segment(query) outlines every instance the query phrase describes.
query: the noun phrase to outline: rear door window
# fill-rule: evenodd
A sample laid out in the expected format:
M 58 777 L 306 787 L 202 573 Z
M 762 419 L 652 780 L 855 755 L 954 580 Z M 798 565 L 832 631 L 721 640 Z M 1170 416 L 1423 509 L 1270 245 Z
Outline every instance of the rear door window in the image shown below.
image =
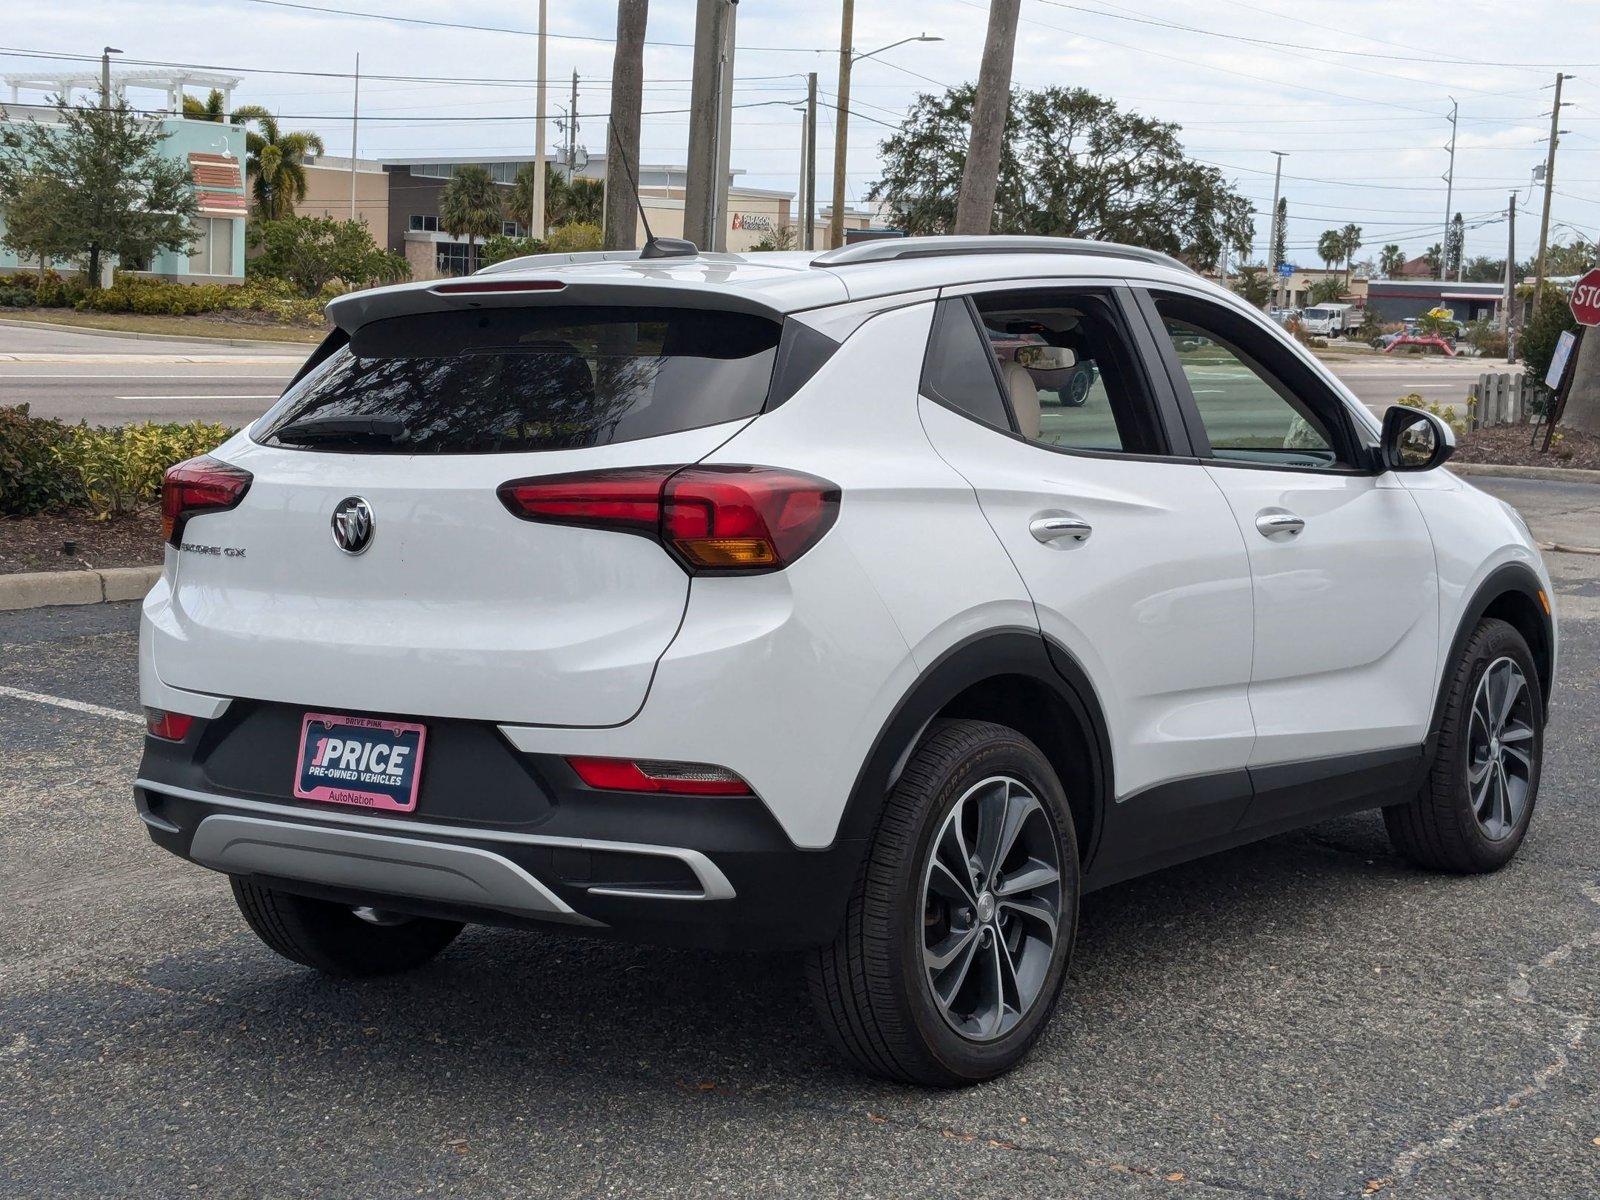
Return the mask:
M 696 309 L 544 306 L 405 315 L 369 323 L 288 390 L 252 434 L 259 442 L 297 448 L 400 454 L 501 453 L 582 448 L 652 437 L 754 416 L 766 404 L 781 332 L 779 322 L 751 314 Z

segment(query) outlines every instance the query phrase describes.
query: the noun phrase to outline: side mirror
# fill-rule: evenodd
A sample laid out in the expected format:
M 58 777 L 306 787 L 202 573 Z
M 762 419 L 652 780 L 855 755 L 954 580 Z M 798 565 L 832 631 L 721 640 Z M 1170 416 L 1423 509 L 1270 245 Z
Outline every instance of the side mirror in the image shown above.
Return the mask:
M 1386 411 L 1383 420 L 1380 447 L 1381 464 L 1384 470 L 1403 471 L 1423 471 L 1438 467 L 1450 458 L 1456 447 L 1454 431 L 1446 421 L 1424 410 L 1396 404 Z

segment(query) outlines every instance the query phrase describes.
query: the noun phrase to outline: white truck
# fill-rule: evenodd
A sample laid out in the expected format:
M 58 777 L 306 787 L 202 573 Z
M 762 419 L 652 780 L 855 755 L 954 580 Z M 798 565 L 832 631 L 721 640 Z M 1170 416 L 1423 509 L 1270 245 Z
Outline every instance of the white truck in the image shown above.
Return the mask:
M 1306 308 L 1300 316 L 1306 334 L 1327 337 L 1338 337 L 1352 332 L 1360 325 L 1361 315 L 1352 304 L 1340 303 L 1327 303 Z

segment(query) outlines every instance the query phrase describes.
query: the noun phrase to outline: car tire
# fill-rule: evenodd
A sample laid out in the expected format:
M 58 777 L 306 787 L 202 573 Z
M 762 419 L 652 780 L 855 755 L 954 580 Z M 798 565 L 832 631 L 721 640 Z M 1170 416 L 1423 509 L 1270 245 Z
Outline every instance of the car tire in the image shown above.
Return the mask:
M 283 957 L 337 977 L 364 977 L 407 971 L 428 962 L 450 944 L 464 926 L 460 923 L 431 918 L 389 916 L 268 888 L 247 879 L 230 877 L 234 898 L 243 917 L 262 942 Z
M 1408 803 L 1384 808 L 1384 819 L 1394 849 L 1421 867 L 1456 873 L 1479 873 L 1497 870 L 1512 859 L 1524 838 L 1535 806 L 1541 768 L 1544 706 L 1536 664 L 1524 638 L 1512 625 L 1497 619 L 1486 619 L 1478 625 L 1450 669 L 1434 759 L 1419 793 Z
M 834 1046 L 860 1069 L 892 1080 L 931 1086 L 967 1086 L 1002 1074 L 1023 1059 L 1050 1018 L 1066 975 L 1076 930 L 1080 865 L 1071 813 L 1058 776 L 1038 748 L 1018 731 L 980 720 L 939 720 L 928 728 L 891 791 L 847 908 L 845 924 L 833 943 L 810 953 L 807 982 L 817 1013 Z M 971 871 L 960 884 L 950 867 L 965 856 Z

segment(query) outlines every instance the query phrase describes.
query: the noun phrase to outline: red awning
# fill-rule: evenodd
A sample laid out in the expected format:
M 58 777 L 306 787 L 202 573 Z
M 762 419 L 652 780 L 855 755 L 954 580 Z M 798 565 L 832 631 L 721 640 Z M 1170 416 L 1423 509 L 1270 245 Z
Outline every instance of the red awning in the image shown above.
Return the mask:
M 200 214 L 205 216 L 232 217 L 244 216 L 247 211 L 247 201 L 245 195 L 201 191 L 197 196 Z

